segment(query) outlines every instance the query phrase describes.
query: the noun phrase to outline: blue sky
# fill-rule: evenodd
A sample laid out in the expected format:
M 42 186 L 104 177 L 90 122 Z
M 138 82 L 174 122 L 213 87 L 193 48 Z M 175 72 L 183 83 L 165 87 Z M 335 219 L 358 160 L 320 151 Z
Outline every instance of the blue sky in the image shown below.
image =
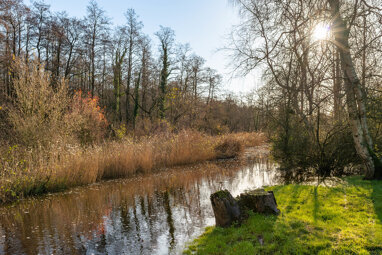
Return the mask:
M 245 92 L 249 91 L 255 87 L 255 83 L 259 83 L 258 78 L 250 77 L 231 80 L 230 68 L 228 68 L 229 60 L 226 53 L 222 52 L 217 52 L 217 49 L 224 47 L 227 43 L 225 39 L 233 26 L 239 22 L 236 9 L 230 4 L 229 0 L 96 0 L 100 7 L 106 11 L 106 15 L 111 18 L 114 25 L 123 24 L 125 20 L 124 13 L 128 8 L 133 8 L 139 16 L 144 25 L 143 31 L 154 39 L 154 33 L 158 30 L 160 25 L 170 27 L 175 30 L 177 43 L 189 43 L 196 54 L 200 55 L 207 60 L 206 65 L 218 70 L 224 77 L 224 89 L 236 92 Z M 66 11 L 69 15 L 81 18 L 86 14 L 86 7 L 90 1 L 84 0 L 45 0 L 44 2 L 51 5 L 51 10 L 56 11 Z

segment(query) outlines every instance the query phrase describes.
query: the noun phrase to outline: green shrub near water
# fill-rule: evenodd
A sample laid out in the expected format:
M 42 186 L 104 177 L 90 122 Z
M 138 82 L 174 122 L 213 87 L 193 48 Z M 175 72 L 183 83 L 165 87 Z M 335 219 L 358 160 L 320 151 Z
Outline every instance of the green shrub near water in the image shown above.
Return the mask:
M 193 242 L 184 253 L 189 254 L 321 254 L 382 254 L 382 181 L 365 181 L 358 177 L 347 178 L 344 183 L 334 187 L 299 185 L 291 185 L 279 186 L 268 188 L 274 191 L 278 206 L 282 213 L 278 216 L 269 216 L 252 213 L 249 219 L 239 227 L 233 227 L 225 229 L 221 228 L 208 227 L 205 233 Z M 260 245 L 259 238 L 264 239 L 264 245 Z
M 327 118 L 323 117 L 319 120 L 311 121 L 310 126 L 306 124 L 296 114 L 288 113 L 280 113 L 283 124 L 278 126 L 271 140 L 272 144 L 272 157 L 280 164 L 280 168 L 285 171 L 286 175 L 294 173 L 291 177 L 292 181 L 296 181 L 296 178 L 305 178 L 314 175 L 322 177 L 335 176 L 342 176 L 347 167 L 361 163 L 357 155 L 350 128 L 347 123 L 333 123 Z M 300 176 L 296 177 L 295 172 L 298 172 Z

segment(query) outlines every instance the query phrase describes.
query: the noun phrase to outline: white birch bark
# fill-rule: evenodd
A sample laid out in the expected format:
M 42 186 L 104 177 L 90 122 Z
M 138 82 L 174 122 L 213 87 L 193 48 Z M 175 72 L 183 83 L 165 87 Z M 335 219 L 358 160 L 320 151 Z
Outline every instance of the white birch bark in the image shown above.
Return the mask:
M 360 81 L 356 73 L 350 52 L 349 41 L 349 30 L 346 25 L 339 12 L 340 7 L 339 0 L 328 0 L 330 6 L 332 11 L 333 19 L 333 32 L 335 39 L 335 43 L 340 53 L 341 66 L 344 76 L 344 84 L 346 92 L 349 120 L 352 130 L 353 137 L 358 155 L 361 157 L 366 167 L 365 178 L 372 179 L 375 177 L 375 162 L 377 159 L 373 150 L 373 143 L 368 128 L 366 116 L 366 98 L 362 90 Z

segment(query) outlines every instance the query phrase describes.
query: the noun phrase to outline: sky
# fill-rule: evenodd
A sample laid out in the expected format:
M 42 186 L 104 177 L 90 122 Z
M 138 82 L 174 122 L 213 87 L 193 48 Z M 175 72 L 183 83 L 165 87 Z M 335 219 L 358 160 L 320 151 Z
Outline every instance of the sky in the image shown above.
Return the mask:
M 177 42 L 182 44 L 189 43 L 193 51 L 198 55 L 206 59 L 206 65 L 217 70 L 224 77 L 223 86 L 224 90 L 232 91 L 238 93 L 243 93 L 248 92 L 258 87 L 260 83 L 259 77 L 255 77 L 253 74 L 246 77 L 232 79 L 232 69 L 229 65 L 228 52 L 217 51 L 228 44 L 227 37 L 233 26 L 240 21 L 235 8 L 228 0 L 97 0 L 98 5 L 105 10 L 106 14 L 112 21 L 114 25 L 122 25 L 125 21 L 124 13 L 130 8 L 134 9 L 137 14 L 144 25 L 143 32 L 147 34 L 153 39 L 155 38 L 154 33 L 159 30 L 160 25 L 172 28 L 175 32 Z M 86 14 L 86 7 L 90 1 L 86 0 L 45 0 L 44 2 L 50 5 L 53 12 L 65 11 L 71 16 L 75 16 L 82 19 Z

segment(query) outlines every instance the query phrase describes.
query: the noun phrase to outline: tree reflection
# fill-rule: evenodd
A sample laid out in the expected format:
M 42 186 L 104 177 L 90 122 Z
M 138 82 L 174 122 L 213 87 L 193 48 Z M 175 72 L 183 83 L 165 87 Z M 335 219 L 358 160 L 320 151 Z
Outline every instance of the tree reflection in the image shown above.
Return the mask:
M 264 183 L 273 180 L 273 170 L 269 172 L 264 169 L 274 169 L 274 165 L 268 165 L 264 162 L 252 163 L 232 160 L 213 163 L 207 163 L 186 167 L 179 167 L 156 175 L 144 176 L 128 180 L 111 181 L 82 188 L 77 188 L 62 194 L 51 195 L 44 198 L 28 200 L 9 208 L 0 208 L 0 226 L 3 234 L 0 241 L 0 253 L 11 254 L 69 254 L 102 253 L 114 254 L 124 252 L 132 254 L 139 254 L 178 253 L 182 248 L 185 242 L 201 233 L 207 224 L 214 224 L 214 218 L 209 199 L 209 195 L 220 188 L 225 188 L 235 194 L 249 188 L 272 183 Z

